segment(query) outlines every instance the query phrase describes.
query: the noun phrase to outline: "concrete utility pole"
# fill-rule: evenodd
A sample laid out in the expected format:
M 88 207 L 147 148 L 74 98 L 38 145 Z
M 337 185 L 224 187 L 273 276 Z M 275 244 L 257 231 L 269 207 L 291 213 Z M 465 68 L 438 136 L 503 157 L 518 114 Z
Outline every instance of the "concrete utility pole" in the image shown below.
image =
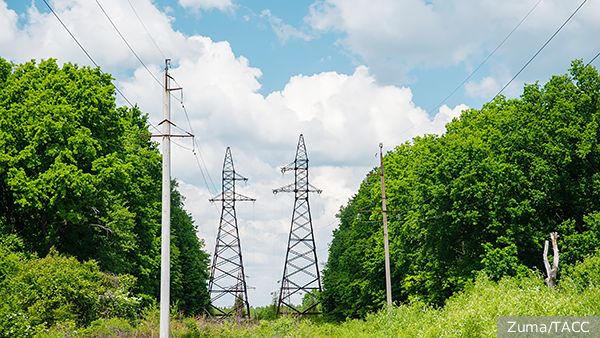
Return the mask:
M 170 79 L 168 74 L 169 62 L 169 58 L 165 62 L 165 78 L 163 102 L 164 119 L 161 123 L 163 127 L 162 143 L 163 147 L 162 200 L 161 244 L 161 277 L 160 286 L 160 338 L 169 338 L 169 316 L 170 294 L 170 175 L 170 154 L 171 142 L 170 138 L 171 134 L 170 113 Z
M 162 209 L 161 232 L 161 266 L 160 289 L 160 338 L 169 338 L 169 315 L 170 293 L 170 175 L 170 159 L 171 137 L 195 137 L 187 131 L 187 135 L 171 135 L 170 109 L 170 91 L 179 90 L 183 88 L 170 88 L 170 78 L 168 71 L 170 63 L 170 59 L 165 59 L 165 77 L 163 103 L 164 120 L 158 125 L 163 125 L 162 134 L 156 135 L 144 134 L 139 137 L 162 137 L 163 154 L 162 179 Z

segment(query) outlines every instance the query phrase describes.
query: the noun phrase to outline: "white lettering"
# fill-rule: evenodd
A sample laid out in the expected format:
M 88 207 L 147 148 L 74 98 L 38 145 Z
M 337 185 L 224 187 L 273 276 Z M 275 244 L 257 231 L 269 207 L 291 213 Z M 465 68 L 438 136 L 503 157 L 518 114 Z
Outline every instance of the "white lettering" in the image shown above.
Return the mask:
M 507 332 L 516 333 L 516 331 L 512 330 L 516 323 L 517 322 L 512 322 L 508 321 L 509 324 L 512 324 L 508 330 Z
M 534 332 L 538 332 L 538 328 L 537 324 L 526 324 L 525 328 L 525 332 Z M 531 331 L 530 330 L 531 328 Z
M 540 328 L 540 332 L 548 332 L 547 330 L 547 326 L 544 324 L 539 324 L 541 325 Z
M 575 325 L 578 324 L 579 324 L 580 329 L 581 327 L 581 323 L 579 322 L 573 322 L 571 325 L 571 330 L 574 332 L 581 332 L 581 330 L 575 330 Z
M 571 332 L 569 327 L 568 322 L 564 322 L 561 332 L 564 332 L 565 330 L 565 329 L 569 332 Z
M 581 331 L 584 332 L 588 333 L 589 332 L 589 328 L 588 330 L 584 330 L 583 327 L 583 325 L 587 324 L 587 325 L 591 324 L 588 322 L 582 322 L 581 325 Z
M 558 324 L 561 322 L 551 322 L 550 329 L 549 333 L 552 329 L 553 324 L 555 328 L 555 332 L 558 332 L 557 325 Z

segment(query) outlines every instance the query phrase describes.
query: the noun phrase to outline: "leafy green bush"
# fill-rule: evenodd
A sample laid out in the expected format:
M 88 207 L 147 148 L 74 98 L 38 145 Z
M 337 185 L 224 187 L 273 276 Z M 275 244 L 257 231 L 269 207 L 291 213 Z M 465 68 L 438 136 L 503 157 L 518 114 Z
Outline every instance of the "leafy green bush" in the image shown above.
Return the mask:
M 170 334 L 175 338 L 219 337 L 393 337 L 437 338 L 496 337 L 496 321 L 498 316 L 600 316 L 600 287 L 592 285 L 585 287 L 575 284 L 571 278 L 564 279 L 555 290 L 548 288 L 539 273 L 532 272 L 526 277 L 506 277 L 496 282 L 484 273 L 478 274 L 474 282 L 448 299 L 444 307 L 436 307 L 416 298 L 408 303 L 394 305 L 390 310 L 384 309 L 367 315 L 364 319 L 349 319 L 340 323 L 323 322 L 316 318 L 298 318 L 294 316 L 282 316 L 274 320 L 228 321 L 214 321 L 208 318 L 198 317 L 183 318 L 172 313 Z M 96 338 L 114 337 L 141 338 L 158 337 L 159 325 L 158 307 L 144 309 L 143 319 L 138 326 L 132 326 L 126 319 L 99 319 L 86 328 L 79 328 L 72 322 L 68 321 L 55 326 L 39 338 L 77 337 Z
M 118 317 L 129 320 L 133 322 L 139 319 L 140 308 L 142 302 L 142 298 L 131 295 L 130 291 L 134 286 L 136 281 L 135 277 L 128 275 L 119 275 L 121 276 L 107 275 L 112 287 L 99 296 L 99 304 L 102 316 L 108 318 Z
M 74 258 L 65 257 L 52 250 L 48 256 L 43 258 L 32 257 L 28 258 L 23 254 L 12 249 L 18 248 L 19 241 L 9 237 L 0 238 L 0 244 L 13 243 L 14 245 L 0 246 L 0 297 L 3 301 L 0 305 L 0 337 L 32 337 L 36 331 L 64 326 L 64 323 L 72 323 L 76 326 L 84 326 L 101 317 L 121 317 L 131 320 L 138 319 L 140 299 L 130 296 L 129 289 L 135 284 L 135 278 L 126 275 L 114 276 L 102 273 L 95 261 L 79 262 Z
M 567 267 L 564 275 L 563 273 L 563 278 L 569 278 L 581 289 L 583 289 L 591 286 L 600 287 L 600 250 L 598 250 L 592 255 L 587 255 L 583 260 L 583 261 Z

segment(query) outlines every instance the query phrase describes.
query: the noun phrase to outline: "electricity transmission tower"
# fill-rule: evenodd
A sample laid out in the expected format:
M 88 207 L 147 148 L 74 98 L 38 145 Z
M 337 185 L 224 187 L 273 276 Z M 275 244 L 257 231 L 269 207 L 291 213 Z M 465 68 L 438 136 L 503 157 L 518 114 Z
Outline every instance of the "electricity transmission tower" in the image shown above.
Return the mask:
M 308 197 L 310 192 L 316 192 L 320 194 L 322 191 L 309 184 L 308 177 L 308 160 L 303 135 L 300 134 L 295 161 L 282 168 L 282 173 L 289 171 L 295 171 L 295 182 L 286 186 L 273 190 L 274 195 L 280 192 L 295 192 L 295 198 L 294 207 L 284 269 L 277 309 L 278 314 L 289 313 L 300 315 L 319 313 L 314 311 L 318 303 L 315 297 L 315 291 L 321 291 L 320 273 L 318 268 L 317 257 Z M 292 296 L 296 302 L 301 299 L 302 292 L 309 295 L 309 302 L 305 309 L 298 309 L 297 305 L 293 305 Z
M 226 151 L 222 174 L 222 193 L 209 200 L 211 202 L 222 201 L 222 210 L 209 282 L 209 291 L 211 295 L 211 301 L 217 317 L 249 317 L 250 314 L 244 270 L 235 207 L 235 201 L 255 201 L 255 199 L 244 196 L 235 192 L 235 180 L 247 181 L 248 179 L 239 175 L 235 171 L 229 146 Z M 232 307 L 228 309 L 218 308 L 214 303 L 224 297 L 230 299 Z M 240 315 L 239 299 L 243 301 L 243 308 Z

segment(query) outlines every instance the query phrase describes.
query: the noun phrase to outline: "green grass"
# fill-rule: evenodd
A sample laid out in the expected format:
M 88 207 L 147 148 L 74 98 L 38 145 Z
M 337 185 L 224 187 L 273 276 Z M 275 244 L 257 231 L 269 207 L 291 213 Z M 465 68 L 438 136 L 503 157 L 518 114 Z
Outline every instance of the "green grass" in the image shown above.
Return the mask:
M 242 322 L 215 322 L 202 317 L 186 318 L 175 316 L 171 319 L 171 336 L 177 338 L 216 337 L 434 337 L 495 337 L 496 322 L 497 316 L 600 316 L 600 288 L 593 285 L 583 287 L 566 278 L 556 290 L 549 289 L 540 276 L 533 275 L 525 278 L 506 278 L 498 282 L 491 281 L 483 275 L 472 286 L 450 298 L 444 307 L 434 308 L 418 300 L 369 315 L 363 320 L 355 319 L 337 323 L 291 317 L 281 317 L 275 320 L 257 320 Z M 157 308 L 146 312 L 140 322 L 134 323 L 119 319 L 102 319 L 94 322 L 87 328 L 76 328 L 74 324 L 60 324 L 37 337 L 114 337 L 151 338 L 158 337 L 159 325 Z

